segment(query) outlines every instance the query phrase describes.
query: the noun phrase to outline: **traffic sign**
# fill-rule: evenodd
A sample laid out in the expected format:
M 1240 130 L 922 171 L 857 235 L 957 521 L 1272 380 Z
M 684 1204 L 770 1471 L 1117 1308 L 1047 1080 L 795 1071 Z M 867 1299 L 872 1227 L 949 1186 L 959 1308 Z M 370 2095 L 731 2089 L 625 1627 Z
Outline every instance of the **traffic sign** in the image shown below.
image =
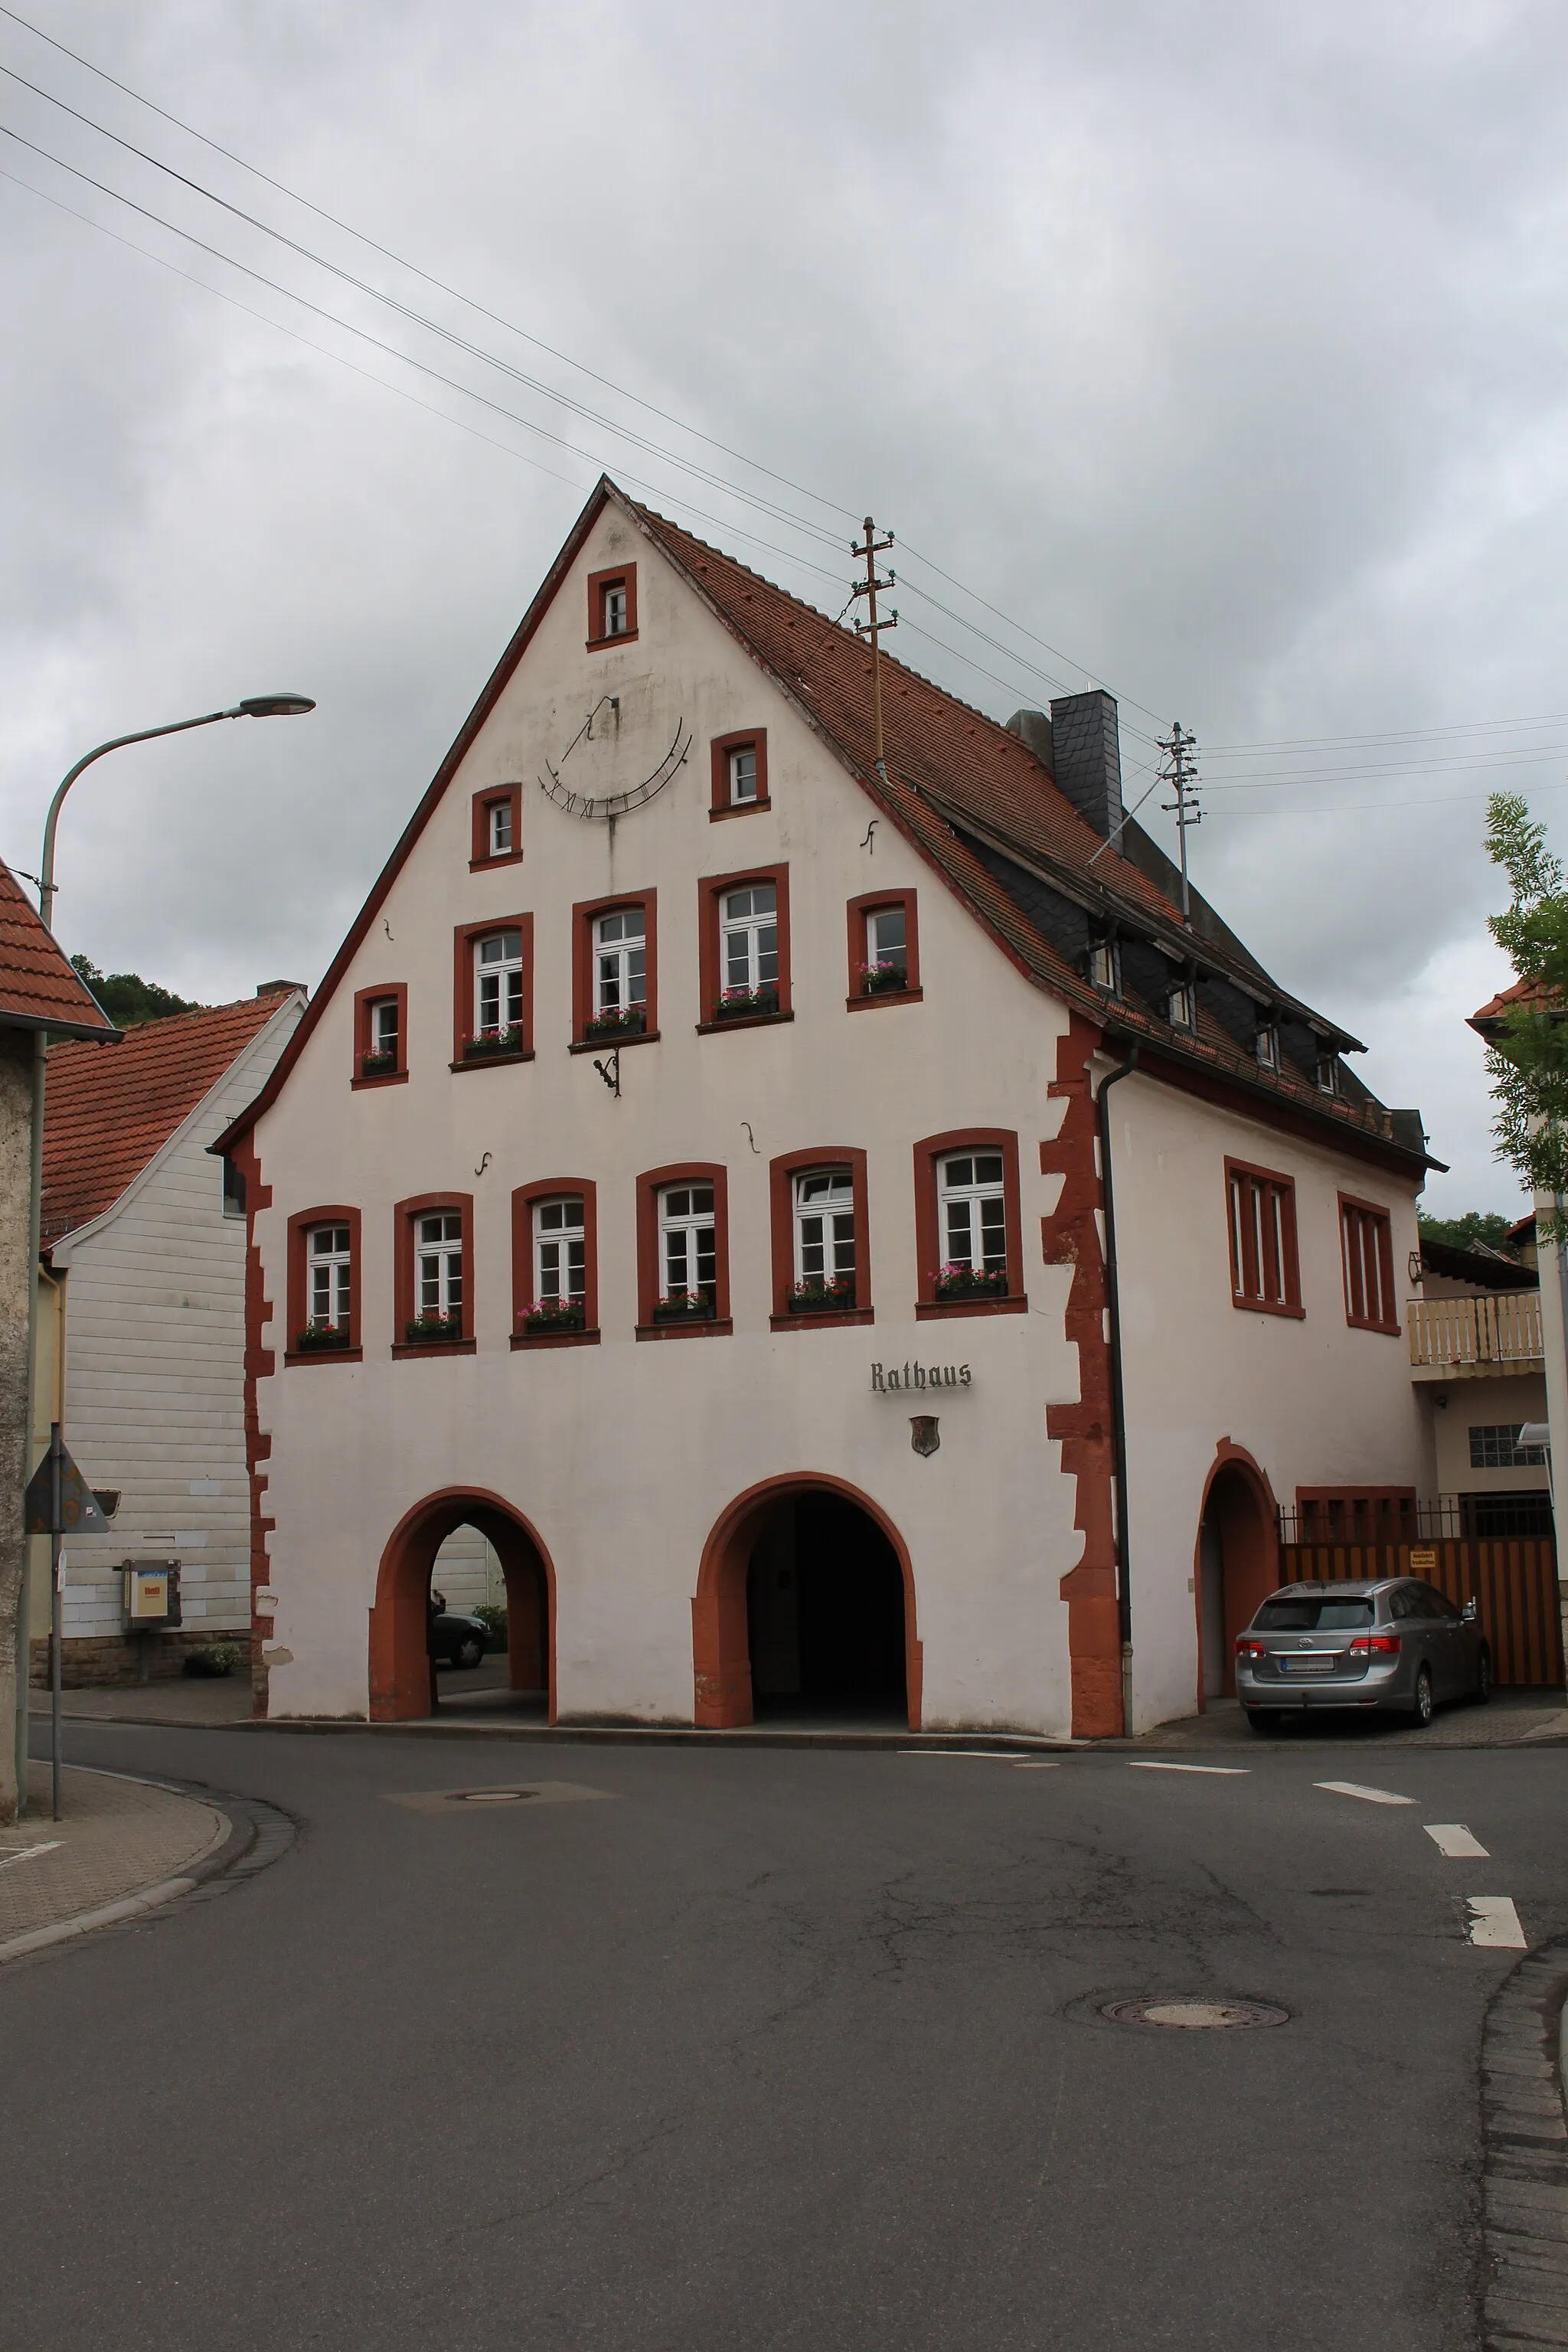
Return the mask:
M 59 1447 L 58 1471 L 60 1505 L 58 1526 L 52 1515 L 56 1466 L 50 1453 L 45 1455 L 31 1478 L 25 1495 L 25 1525 L 26 1532 L 36 1534 L 110 1533 L 109 1523 L 88 1484 L 62 1443 Z

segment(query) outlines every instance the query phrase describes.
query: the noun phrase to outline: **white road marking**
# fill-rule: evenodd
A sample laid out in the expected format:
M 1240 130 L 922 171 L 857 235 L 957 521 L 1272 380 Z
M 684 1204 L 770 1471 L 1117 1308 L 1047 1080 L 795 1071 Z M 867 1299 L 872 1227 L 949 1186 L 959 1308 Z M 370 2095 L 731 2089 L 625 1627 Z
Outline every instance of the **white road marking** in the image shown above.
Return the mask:
M 1415 1799 L 1380 1789 L 1344 1781 L 1331 1780 L 1314 1784 L 1320 1789 L 1380 1804 L 1400 1806 L 1415 1804 Z
M 1015 1759 L 1016 1769 L 1060 1769 L 1057 1759 Z
M 1471 1916 L 1468 1928 L 1469 1940 L 1476 1945 L 1517 1949 L 1528 1949 L 1527 1940 L 1513 1901 L 1506 1896 L 1467 1897 Z
M 61 1841 L 48 1841 L 26 1849 L 5 1853 L 0 1856 L 0 1870 L 5 1868 L 58 1849 L 65 1842 Z
M 1219 1767 L 1158 1761 L 1151 1759 L 1131 1759 L 1130 1769 L 1155 1769 L 1168 1771 L 1230 1776 L 1248 1774 L 1250 1768 Z
M 998 1761 L 1016 1766 L 1026 1759 L 1016 1752 L 966 1750 L 947 1750 L 929 1748 L 898 1750 L 900 1755 L 935 1757 L 952 1759 Z
M 1426 1824 L 1426 1832 L 1435 1842 L 1443 1854 L 1451 1858 L 1489 1858 L 1489 1852 L 1463 1824 Z

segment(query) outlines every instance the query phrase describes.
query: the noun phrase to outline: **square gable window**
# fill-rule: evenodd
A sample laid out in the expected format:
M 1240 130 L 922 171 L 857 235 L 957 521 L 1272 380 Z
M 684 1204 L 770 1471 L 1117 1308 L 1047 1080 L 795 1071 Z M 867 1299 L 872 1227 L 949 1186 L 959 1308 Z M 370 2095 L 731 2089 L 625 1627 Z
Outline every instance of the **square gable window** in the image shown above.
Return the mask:
M 847 1008 L 852 1010 L 879 1004 L 919 1001 L 921 994 L 916 893 L 911 891 L 865 896 L 847 902 L 848 979 Z
M 590 573 L 588 580 L 588 649 L 595 649 L 635 639 L 637 634 L 637 566 L 633 563 Z
M 454 1070 L 532 1058 L 532 916 L 526 914 L 459 927 L 455 934 Z
M 353 1082 L 355 1088 L 406 1081 L 407 984 L 394 983 L 355 992 L 353 1021 L 354 1054 Z
M 1017 1137 L 1012 1131 L 975 1129 L 927 1139 L 915 1146 L 916 1234 L 921 1274 L 917 1319 L 964 1313 L 1027 1312 L 1024 1288 Z
M 589 1181 L 557 1178 L 521 1186 L 512 1196 L 513 1349 L 597 1343 L 597 1318 L 595 1187 Z
M 757 729 L 711 740 L 711 793 L 710 819 L 716 820 L 770 808 L 766 731 Z
M 573 1050 L 657 1039 L 657 893 L 649 890 L 629 898 L 581 902 L 573 908 Z
M 700 883 L 700 1031 L 791 1018 L 787 866 L 712 878 Z
M 287 1228 L 287 1308 L 286 1364 L 322 1361 L 360 1361 L 360 1261 L 361 1215 L 358 1209 L 342 1205 L 311 1209 L 290 1217 Z
M 521 784 L 517 782 L 485 788 L 473 795 L 472 807 L 470 870 L 520 862 L 521 856 Z

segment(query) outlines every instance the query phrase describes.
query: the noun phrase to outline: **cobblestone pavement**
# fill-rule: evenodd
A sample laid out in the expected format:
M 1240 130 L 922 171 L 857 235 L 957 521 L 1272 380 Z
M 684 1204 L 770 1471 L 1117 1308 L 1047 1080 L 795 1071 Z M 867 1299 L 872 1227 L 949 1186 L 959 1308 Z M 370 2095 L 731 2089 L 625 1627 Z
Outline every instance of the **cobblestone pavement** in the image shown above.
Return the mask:
M 126 1898 L 174 1875 L 216 1852 L 231 1833 L 228 1820 L 213 1806 L 142 1781 L 67 1767 L 63 1781 L 63 1821 L 51 1820 L 49 1767 L 35 1762 L 29 1769 L 27 1817 L 0 1831 L 0 1958 L 10 1941 Z

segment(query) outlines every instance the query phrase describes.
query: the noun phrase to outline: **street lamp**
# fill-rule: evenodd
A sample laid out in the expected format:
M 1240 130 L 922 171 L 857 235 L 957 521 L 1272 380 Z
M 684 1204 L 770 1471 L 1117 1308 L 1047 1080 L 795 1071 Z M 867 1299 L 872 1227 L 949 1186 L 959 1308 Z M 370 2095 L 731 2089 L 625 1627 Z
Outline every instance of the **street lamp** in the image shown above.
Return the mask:
M 317 707 L 312 698 L 294 693 L 282 692 L 248 698 L 228 709 L 110 740 L 92 750 L 68 772 L 51 799 L 46 820 L 38 880 L 40 914 L 45 929 L 51 931 L 56 832 L 61 808 L 71 785 L 87 768 L 113 750 L 234 719 L 306 715 Z M 38 1348 L 38 1265 L 41 1238 L 41 1206 L 47 1035 L 42 1026 L 34 1032 L 30 1161 L 28 1291 L 27 1452 L 30 1458 Z M 16 1654 L 16 1772 L 20 1812 L 26 1811 L 29 1672 L 29 1577 L 26 1545 Z M 54 1669 L 58 1669 L 58 1639 Z M 51 1601 L 58 1614 L 58 1597 Z

